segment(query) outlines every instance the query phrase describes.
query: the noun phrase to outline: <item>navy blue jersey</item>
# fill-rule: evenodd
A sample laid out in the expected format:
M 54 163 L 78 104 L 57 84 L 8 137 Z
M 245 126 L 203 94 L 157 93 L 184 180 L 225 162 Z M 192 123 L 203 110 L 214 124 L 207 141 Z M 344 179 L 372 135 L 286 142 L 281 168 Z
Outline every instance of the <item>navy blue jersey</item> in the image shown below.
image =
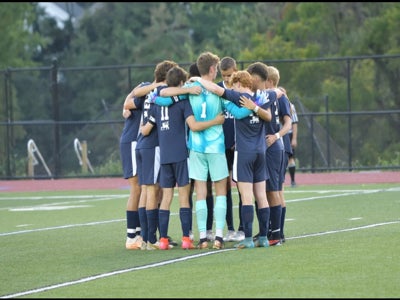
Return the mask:
M 246 108 L 235 105 L 239 100 L 241 95 L 243 95 L 253 100 L 256 104 L 264 109 L 268 109 L 271 104 L 271 100 L 276 99 L 276 94 L 274 99 L 271 95 L 267 98 L 265 94 L 250 95 L 246 93 L 241 93 L 230 89 L 226 89 L 222 97 L 230 101 L 224 103 L 227 110 L 236 117 L 235 124 L 235 131 L 236 151 L 243 152 L 260 152 L 264 153 L 266 149 L 265 134 L 265 124 L 264 120 L 260 119 L 259 116 Z M 246 115 L 239 113 L 246 111 Z
M 235 124 L 234 117 L 229 111 L 225 110 L 224 112 L 225 118 L 225 120 L 223 124 L 223 130 L 225 138 L 225 149 L 232 149 L 235 144 Z M 224 81 L 221 81 L 216 84 L 226 89 L 226 87 L 224 83 Z
M 284 149 L 287 154 L 292 154 L 293 152 L 293 150 L 291 144 L 291 137 L 289 133 L 286 134 L 282 137 L 284 146 Z
M 284 116 L 287 115 L 291 118 L 292 118 L 291 113 L 291 107 L 289 99 L 284 95 L 278 99 L 279 103 L 279 107 L 278 112 L 281 120 L 283 120 Z M 283 139 L 284 147 L 285 152 L 291 154 L 292 152 L 292 148 L 289 134 L 285 134 L 282 138 Z
M 135 102 L 136 109 L 132 109 L 130 110 L 131 114 L 128 118 L 125 119 L 124 127 L 122 131 L 122 133 L 120 137 L 120 143 L 129 143 L 133 141 L 137 141 L 137 138 L 139 133 L 140 123 L 143 106 L 144 100 L 145 100 L 145 96 L 141 97 L 135 97 L 131 100 Z M 139 85 L 142 86 L 149 85 L 150 83 L 151 82 L 146 82 Z
M 160 160 L 161 164 L 176 163 L 184 160 L 188 158 L 187 136 L 186 125 L 186 120 L 193 112 L 189 101 L 180 101 L 168 106 L 163 106 L 155 105 L 153 110 L 150 113 L 150 120 L 157 127 L 152 130 L 157 129 L 160 149 Z
M 265 94 L 270 98 L 271 102 L 270 108 L 271 110 L 272 118 L 270 122 L 266 122 L 265 131 L 265 135 L 272 135 L 278 132 L 279 132 L 280 128 L 281 128 L 280 124 L 279 107 L 279 103 L 276 97 L 276 93 L 269 90 L 265 90 L 261 91 L 257 91 L 257 95 L 258 93 L 263 94 Z M 277 141 L 270 146 L 268 148 L 269 151 L 284 150 L 284 147 L 282 139 L 278 139 Z M 273 95 L 272 97 L 270 96 Z
M 145 136 L 143 136 L 139 131 L 138 142 L 136 148 L 137 149 L 144 149 L 153 148 L 159 145 L 158 138 L 158 134 L 157 130 L 152 130 L 149 135 Z M 154 100 L 159 94 L 160 89 L 163 88 L 162 86 L 158 87 L 146 95 L 146 98 L 144 102 L 142 116 L 142 124 L 146 124 L 149 118 L 149 114 L 152 108 L 155 104 L 155 100 Z

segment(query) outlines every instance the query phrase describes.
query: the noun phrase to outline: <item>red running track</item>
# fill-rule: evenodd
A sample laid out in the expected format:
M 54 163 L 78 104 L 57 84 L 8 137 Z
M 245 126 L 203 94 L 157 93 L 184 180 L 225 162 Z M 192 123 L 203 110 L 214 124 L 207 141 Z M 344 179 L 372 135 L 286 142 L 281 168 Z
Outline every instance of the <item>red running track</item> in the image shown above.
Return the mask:
M 0 180 L 0 192 L 23 192 L 46 191 L 79 190 L 119 189 L 124 189 L 129 190 L 128 181 L 122 178 L 103 178 L 71 179 L 39 179 L 17 180 Z M 296 173 L 295 179 L 298 186 L 305 185 L 323 185 L 346 184 L 361 184 L 384 183 L 398 183 L 400 186 L 400 171 L 365 171 L 361 172 L 342 172 L 320 173 Z M 290 186 L 290 179 L 288 174 L 286 174 L 285 186 Z

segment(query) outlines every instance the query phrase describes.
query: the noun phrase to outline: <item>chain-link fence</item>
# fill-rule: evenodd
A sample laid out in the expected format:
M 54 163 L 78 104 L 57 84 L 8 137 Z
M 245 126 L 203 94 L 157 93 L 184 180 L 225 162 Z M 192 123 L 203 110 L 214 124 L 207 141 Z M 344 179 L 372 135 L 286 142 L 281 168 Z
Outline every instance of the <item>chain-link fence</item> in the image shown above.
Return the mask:
M 0 179 L 123 176 L 119 151 L 119 138 L 123 128 L 122 107 L 124 99 L 134 86 L 143 81 L 152 81 L 155 64 L 68 68 L 59 67 L 56 61 L 50 67 L 14 69 L 9 68 L 0 72 L 3 83 L 0 87 L 0 141 L 0 175 Z M 307 172 L 345 170 L 350 171 L 359 170 L 400 169 L 400 129 L 399 85 L 400 55 L 384 55 L 380 56 L 353 57 L 329 59 L 263 61 L 277 67 L 281 74 L 281 84 L 289 91 L 289 97 L 296 106 L 299 118 L 298 145 L 296 152 L 298 172 Z M 252 62 L 239 61 L 238 66 L 243 69 Z M 190 63 L 181 63 L 181 67 L 188 67 Z

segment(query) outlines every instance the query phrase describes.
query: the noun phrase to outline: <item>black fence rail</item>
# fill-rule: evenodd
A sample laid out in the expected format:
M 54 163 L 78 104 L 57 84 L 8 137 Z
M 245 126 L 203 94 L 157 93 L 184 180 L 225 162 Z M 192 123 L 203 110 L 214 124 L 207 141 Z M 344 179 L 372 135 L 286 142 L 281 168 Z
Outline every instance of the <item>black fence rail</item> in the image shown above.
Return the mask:
M 125 97 L 134 86 L 143 81 L 152 81 L 155 64 L 93 67 L 61 68 L 55 60 L 53 65 L 48 67 L 15 69 L 9 68 L 0 72 L 3 82 L 0 86 L 0 179 L 51 178 L 123 176 L 119 151 L 119 138 L 123 128 L 122 105 Z M 400 70 L 400 55 L 383 55 L 324 59 L 263 61 L 268 64 L 276 66 L 281 72 L 281 82 L 289 92 L 289 97 L 296 106 L 299 119 L 298 146 L 296 150 L 298 172 L 310 172 L 400 169 L 400 102 L 399 87 L 390 82 L 400 82 L 399 74 L 390 70 Z M 252 62 L 239 61 L 239 68 L 243 69 Z M 180 63 L 184 67 L 191 63 Z M 364 70 L 374 70 L 368 74 Z

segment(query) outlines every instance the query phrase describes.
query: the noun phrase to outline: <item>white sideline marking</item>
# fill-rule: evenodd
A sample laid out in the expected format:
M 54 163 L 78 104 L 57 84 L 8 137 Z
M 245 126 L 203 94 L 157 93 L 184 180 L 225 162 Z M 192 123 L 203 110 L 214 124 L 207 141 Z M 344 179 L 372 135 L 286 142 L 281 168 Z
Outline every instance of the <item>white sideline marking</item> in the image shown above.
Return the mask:
M 8 295 L 2 296 L 0 298 L 14 298 L 32 294 L 46 291 L 54 289 L 91 281 L 116 275 L 139 270 L 152 268 L 192 259 L 208 255 L 218 254 L 222 252 L 236 250 L 239 250 L 235 248 L 231 248 L 227 249 L 219 250 L 187 256 L 170 260 L 137 267 L 106 273 L 100 274 L 95 276 L 91 276 L 72 281 L 62 283 L 58 284 L 17 293 Z M 310 234 L 299 236 L 286 238 L 286 240 L 303 238 L 343 232 L 352 231 L 371 228 L 379 226 L 395 224 L 400 223 L 400 221 L 392 221 L 390 222 L 380 223 L 357 227 L 333 231 L 322 232 L 318 233 Z
M 5 233 L 0 233 L 0 236 L 6 236 L 11 235 L 28 233 L 35 232 L 52 230 L 70 228 L 82 226 L 91 226 L 100 225 L 104 224 L 117 222 L 126 221 L 126 219 L 118 219 L 116 220 L 102 221 L 86 223 L 82 224 L 73 224 L 60 226 L 43 228 L 27 230 L 18 231 Z
M 54 207 L 54 210 L 57 210 L 59 205 L 65 205 L 65 209 L 71 208 L 70 205 L 74 205 L 74 206 L 78 203 L 83 203 L 103 201 L 107 201 L 114 200 L 117 198 L 125 198 L 127 195 L 86 195 L 88 196 L 82 195 L 77 195 L 75 196 L 69 196 L 65 197 L 59 196 L 55 196 L 43 197 L 45 196 L 37 197 L 0 197 L 0 201 L 3 200 L 13 200 L 11 201 L 18 200 L 41 200 L 62 199 L 66 199 L 70 198 L 75 200 L 69 201 L 57 202 L 53 202 L 45 204 L 38 204 L 34 206 L 24 207 L 6 207 L 0 208 L 0 210 L 7 210 L 11 211 L 16 210 L 34 210 L 33 208 L 37 207 L 39 211 L 41 207 L 50 207 L 50 206 Z M 46 209 L 49 210 L 51 209 Z
M 84 205 L 60 206 L 46 205 L 48 206 L 42 206 L 19 208 L 10 209 L 9 211 L 43 211 L 60 210 L 64 210 L 74 208 L 93 207 L 90 205 Z
M 65 205 L 69 205 L 79 203 L 84 203 L 96 201 L 114 200 L 116 198 L 126 197 L 126 195 L 78 195 L 74 196 L 65 197 L 61 196 L 52 196 L 46 197 L 42 196 L 26 197 L 6 197 L 4 198 L 0 197 L 0 200 L 7 200 L 22 199 L 26 200 L 51 199 L 61 199 L 70 198 L 74 199 L 78 198 L 82 200 L 74 201 L 67 201 L 48 204 L 47 205 L 52 205 L 56 206 L 61 204 Z M 312 192 L 317 192 L 321 194 L 336 192 L 337 194 L 321 196 L 302 198 L 290 200 L 286 200 L 286 203 L 304 201 L 317 200 L 327 198 L 341 197 L 350 195 L 370 193 L 375 193 L 383 191 L 399 191 L 395 188 L 393 188 L 382 190 L 383 189 L 362 190 L 341 190 L 338 194 L 336 190 L 326 190 L 322 191 L 318 190 L 310 191 L 302 191 L 307 193 Z M 29 230 L 18 231 L 5 233 L 0 233 L 0 237 L 8 235 L 18 234 L 49 230 L 70 228 L 82 226 L 89 226 L 102 224 L 116 222 L 127 221 L 124 219 L 117 219 L 119 220 L 114 220 L 94 222 L 85 224 L 77 224 L 45 228 Z M 17 208 L 12 208 L 1 208 L 0 210 L 11 210 Z M 171 216 L 178 215 L 178 213 L 171 212 Z M 177 192 L 175 192 L 173 196 L 177 196 Z M 44 204 L 41 204 L 38 207 L 46 205 Z M 238 208 L 237 205 L 232 208 Z M 236 190 L 233 194 L 238 193 Z
M 156 263 L 127 269 L 101 274 L 80 279 L 73 281 L 63 283 L 45 287 L 9 295 L 1 296 L 1 298 L 13 298 L 45 291 L 72 285 L 91 281 L 111 276 L 125 273 L 139 270 L 152 268 L 166 265 L 174 263 L 188 260 L 204 256 L 209 255 L 215 254 L 228 251 L 236 250 L 238 249 L 232 248 L 227 249 L 212 251 L 193 255 Z
M 234 248 L 228 248 L 230 249 L 217 250 L 170 260 L 132 268 L 91 276 L 73 281 L 58 284 L 8 295 L 0 296 L 0 298 L 14 298 L 37 293 L 58 288 L 86 282 L 129 272 L 156 267 L 187 260 L 228 251 L 238 250 Z M 79 200 L 78 202 L 87 202 L 103 200 L 109 200 L 122 197 L 126 197 L 126 195 L 90 195 L 86 196 L 71 196 L 67 197 L 61 196 L 39 197 L 0 197 L 0 200 L 16 200 L 20 199 L 26 200 L 53 199 L 80 198 L 86 200 Z M 18 234 L 59 229 L 72 228 L 82 226 L 90 226 L 109 223 L 127 221 L 124 219 L 116 219 L 118 220 L 101 221 L 82 224 L 75 224 L 53 227 L 4 233 L 0 233 L 0 236 L 4 236 Z M 291 237 L 286 237 L 287 240 L 319 236 L 336 233 L 366 229 L 375 227 L 400 223 L 400 221 L 392 221 L 390 222 L 380 223 L 334 231 L 330 231 Z M 376 189 L 372 190 L 341 190 L 339 194 L 290 200 L 286 200 L 287 203 L 291 202 L 315 200 L 325 198 L 339 197 L 362 193 L 374 193 L 384 191 L 381 189 Z M 391 188 L 383 190 L 395 192 L 400 191 L 400 188 Z M 337 190 L 318 191 L 321 194 L 334 192 L 338 192 Z M 75 203 L 78 201 L 67 201 L 69 202 L 55 203 L 52 205 Z M 301 191 L 302 192 L 318 192 L 310 190 L 308 191 Z M 291 191 L 290 193 L 293 192 L 299 193 L 300 191 Z M 178 213 L 171 213 L 172 216 Z M 232 194 L 237 193 L 232 191 Z M 86 199 L 91 197 L 91 200 Z
M 308 234 L 295 237 L 291 237 L 287 238 L 285 238 L 289 240 L 292 239 L 296 239 L 309 237 L 326 235 L 329 234 L 345 232 L 371 228 L 386 225 L 388 225 L 400 223 L 400 221 L 392 221 L 390 222 L 380 223 L 368 225 L 357 227 L 344 229 L 338 230 L 334 230 L 323 232 L 316 233 L 312 234 Z

